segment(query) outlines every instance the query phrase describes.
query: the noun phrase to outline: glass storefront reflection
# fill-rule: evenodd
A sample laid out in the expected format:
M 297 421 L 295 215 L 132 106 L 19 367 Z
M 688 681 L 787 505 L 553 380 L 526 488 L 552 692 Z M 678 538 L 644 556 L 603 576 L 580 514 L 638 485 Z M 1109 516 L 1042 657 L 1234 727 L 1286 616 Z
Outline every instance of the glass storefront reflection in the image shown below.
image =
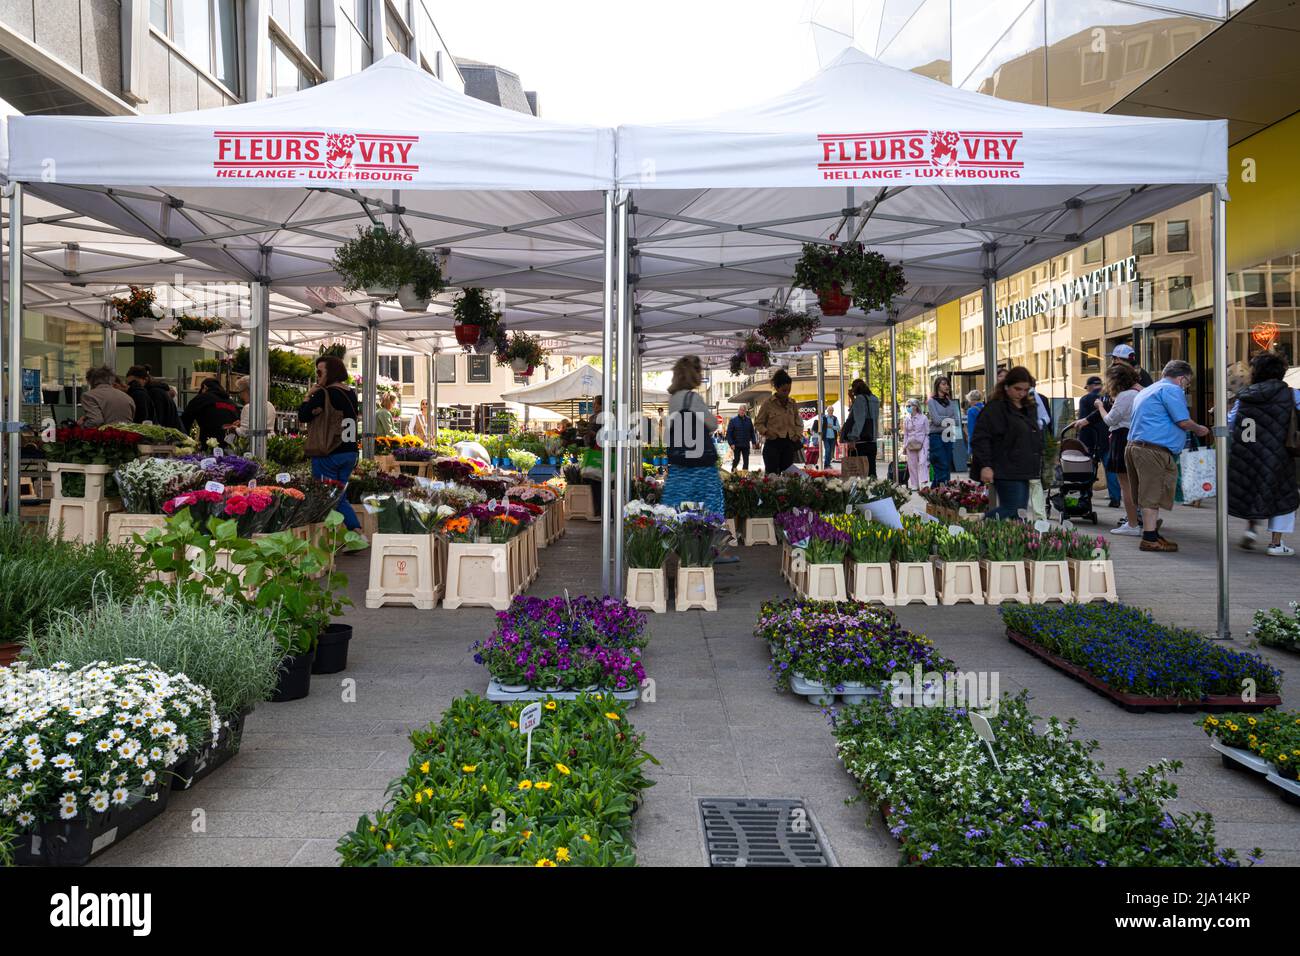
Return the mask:
M 1020 9 L 1017 17 L 998 33 L 998 40 L 960 85 L 965 88 L 1001 98 L 1044 105 L 1047 99 L 1045 58 L 1042 46 L 1045 0 L 1033 0 L 1022 8 L 1019 2 L 1009 6 Z M 956 34 L 964 39 L 964 34 L 959 30 Z
M 879 51 L 878 58 L 890 65 L 914 71 L 945 83 L 952 84 L 949 0 L 927 0 L 919 5 L 906 0 L 891 0 L 886 5 L 880 36 L 889 38 Z M 898 27 L 893 25 L 905 11 L 910 13 Z

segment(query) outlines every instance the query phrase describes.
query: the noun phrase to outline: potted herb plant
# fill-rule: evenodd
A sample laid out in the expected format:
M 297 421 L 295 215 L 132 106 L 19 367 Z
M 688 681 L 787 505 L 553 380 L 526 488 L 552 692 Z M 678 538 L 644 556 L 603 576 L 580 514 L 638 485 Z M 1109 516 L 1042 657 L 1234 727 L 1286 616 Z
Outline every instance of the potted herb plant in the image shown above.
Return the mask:
M 333 266 L 343 280 L 345 289 L 349 291 L 365 290 L 366 294 L 378 299 L 390 300 L 396 296 L 399 288 L 406 280 L 411 254 L 407 242 L 403 236 L 380 225 L 374 225 L 368 228 L 358 227 L 357 236 L 342 243 L 335 252 Z
M 798 348 L 809 341 L 820 326 L 820 319 L 805 312 L 796 312 L 782 308 L 774 311 L 771 315 L 757 330 L 757 334 L 768 342 L 773 349 Z
M 805 242 L 794 272 L 793 284 L 817 294 L 823 316 L 843 316 L 852 304 L 867 313 L 887 308 L 895 297 L 906 287 L 905 273 L 900 265 L 892 265 L 879 253 L 866 249 L 863 244 L 854 242 L 832 246 Z
M 440 264 L 435 256 L 413 244 L 407 246 L 407 254 L 404 266 L 404 282 L 398 287 L 397 297 L 401 308 L 405 311 L 415 313 L 425 312 L 432 297 L 442 291 L 446 285 Z
M 202 345 L 205 336 L 219 331 L 224 325 L 219 319 L 199 317 L 186 314 L 180 314 L 175 317 L 171 330 L 172 334 L 187 345 L 196 346 Z

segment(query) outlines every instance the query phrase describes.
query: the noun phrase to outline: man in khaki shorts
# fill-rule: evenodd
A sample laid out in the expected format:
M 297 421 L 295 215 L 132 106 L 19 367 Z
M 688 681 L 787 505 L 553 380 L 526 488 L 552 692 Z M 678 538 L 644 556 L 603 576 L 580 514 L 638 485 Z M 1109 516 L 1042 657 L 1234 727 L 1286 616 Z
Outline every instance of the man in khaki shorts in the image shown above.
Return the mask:
M 1173 509 L 1177 476 L 1177 457 L 1186 445 L 1188 431 L 1202 438 L 1211 434 L 1209 429 L 1191 420 L 1185 395 L 1192 382 L 1193 370 L 1186 361 L 1172 360 L 1164 367 L 1162 379 L 1143 390 L 1135 399 L 1125 458 L 1136 504 L 1142 519 L 1143 538 L 1140 547 L 1142 551 L 1175 552 L 1179 547 L 1159 534 L 1159 511 Z

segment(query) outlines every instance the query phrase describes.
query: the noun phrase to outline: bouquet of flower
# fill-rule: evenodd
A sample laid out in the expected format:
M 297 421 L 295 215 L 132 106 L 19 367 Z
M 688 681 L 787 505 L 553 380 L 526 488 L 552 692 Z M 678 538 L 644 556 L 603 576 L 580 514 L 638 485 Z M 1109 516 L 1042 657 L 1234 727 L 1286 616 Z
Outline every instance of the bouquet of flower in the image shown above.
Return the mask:
M 507 455 L 511 460 L 515 469 L 526 474 L 531 471 L 539 459 L 537 455 L 531 452 L 518 448 L 508 448 Z
M 125 511 L 140 514 L 162 514 L 164 503 L 182 493 L 198 488 L 207 480 L 204 472 L 197 464 L 173 459 L 146 457 L 135 459 L 120 466 L 115 473 L 115 478 L 122 497 Z
M 407 474 L 394 474 L 378 471 L 371 459 L 359 463 L 357 471 L 349 478 L 347 489 L 348 500 L 353 503 L 360 503 L 366 496 L 381 494 L 394 494 L 412 489 L 416 484 L 415 477 Z M 361 468 L 366 465 L 371 466 L 366 471 Z
M 962 480 L 955 480 L 938 484 L 922 489 L 920 493 L 923 499 L 933 505 L 955 511 L 959 511 L 964 508 L 971 513 L 987 511 L 988 503 L 987 487 L 980 483 Z
M 446 506 L 450 513 L 464 511 L 472 505 L 485 502 L 487 498 L 481 491 L 454 483 L 434 482 L 422 482 L 405 492 L 406 497 L 417 498 L 436 506 Z
M 1032 530 L 1028 532 L 1027 551 L 1030 561 L 1058 561 L 1067 559 L 1069 537 L 1065 533 L 1055 530 L 1040 532 Z
M 469 543 L 476 542 L 478 535 L 478 529 L 477 522 L 466 512 L 445 518 L 439 526 L 439 533 L 450 542 Z
M 675 533 L 675 514 L 672 519 L 658 518 L 643 514 L 628 514 L 624 520 L 624 553 L 628 568 L 642 568 L 655 569 L 662 568 L 668 553 L 672 550 Z
M 872 521 L 859 513 L 832 515 L 827 520 L 835 527 L 849 536 L 848 551 L 854 563 L 884 563 L 890 560 L 895 544 L 896 531 L 881 523 Z
M 1058 532 L 1064 541 L 1067 557 L 1079 560 L 1107 560 L 1109 556 L 1109 547 L 1105 537 L 1082 534 L 1074 530 L 1068 531 L 1062 530 Z
M 265 531 L 278 508 L 278 497 L 265 489 L 245 486 L 233 486 L 226 489 L 219 513 L 220 518 L 232 519 L 237 522 L 238 536 L 245 539 Z
M 400 462 L 426 462 L 432 460 L 435 455 L 435 451 L 429 448 L 400 446 L 393 451 L 395 459 Z
M 88 428 L 80 426 L 67 426 L 56 430 L 56 440 L 45 445 L 46 459 L 52 462 L 119 466 L 136 458 L 141 438 L 139 433 L 109 427 L 97 428 Z
M 1251 633 L 1263 645 L 1293 650 L 1300 650 L 1300 602 L 1293 601 L 1289 602 L 1289 613 L 1281 608 L 1257 609 L 1253 616 Z
M 803 549 L 806 562 L 811 565 L 830 564 L 842 564 L 850 542 L 849 535 L 819 517 L 812 522 L 811 534 Z
M 279 483 L 282 487 L 295 489 L 303 494 L 298 511 L 294 518 L 295 526 L 319 523 L 334 509 L 344 492 L 343 484 L 332 479 L 318 479 L 305 475 L 294 475 L 286 482 Z
M 262 466 L 254 459 L 236 455 L 216 454 L 208 455 L 197 453 L 177 459 L 199 465 L 207 475 L 205 480 L 216 481 L 226 485 L 246 485 L 250 480 L 258 479 Z
M 662 501 L 663 487 L 663 480 L 656 477 L 645 475 L 632 478 L 632 498 L 651 504 L 657 504 Z
M 965 562 L 978 560 L 980 552 L 980 541 L 969 531 L 964 530 L 958 533 L 953 533 L 946 527 L 940 527 L 935 536 L 935 543 L 937 552 L 940 558 L 946 562 Z
M 486 499 L 501 499 L 505 497 L 506 490 L 516 483 L 502 478 L 483 475 L 474 475 L 464 479 L 463 484 L 482 493 Z
M 124 432 L 132 432 L 141 436 L 142 443 L 160 445 L 174 445 L 192 450 L 196 443 L 189 435 L 176 429 L 164 427 L 159 425 L 127 422 L 117 422 L 106 426 L 101 426 L 99 430 L 111 429 Z
M 674 547 L 682 567 L 711 567 L 729 535 L 724 516 L 720 514 L 688 511 L 678 513 L 675 524 Z
M 74 670 L 57 664 L 48 669 L 0 668 L 0 812 L 24 833 L 49 820 L 90 819 L 142 799 L 158 800 L 158 789 L 171 784 L 163 772 L 210 736 L 220 733 L 222 723 L 210 692 L 182 674 L 167 674 L 145 661 L 133 660 L 118 664 L 96 663 Z
M 467 511 L 478 524 L 480 528 L 486 530 L 489 538 L 495 543 L 501 543 L 521 532 L 530 524 L 534 516 L 528 509 L 521 506 L 502 501 L 491 501 L 481 504 L 471 505 Z
M 550 504 L 558 499 L 557 493 L 551 488 L 544 485 L 519 485 L 508 489 L 506 495 L 509 500 L 542 505 Z
M 169 516 L 188 509 L 195 525 L 201 529 L 206 529 L 209 519 L 220 512 L 224 497 L 221 493 L 200 488 L 182 494 L 163 503 L 162 513 Z
M 998 562 L 1025 561 L 1029 542 L 1029 528 L 1021 522 L 1000 520 L 983 520 L 975 526 L 974 532 L 982 541 L 984 553 L 988 560 Z
M 931 527 L 938 527 L 935 523 L 905 520 L 903 531 L 897 532 L 894 542 L 894 559 L 903 563 L 929 562 L 935 534 Z
M 454 458 L 439 458 L 434 461 L 433 468 L 434 475 L 441 481 L 462 481 L 478 473 L 480 469 L 476 462 L 466 459 Z
M 257 491 L 271 494 L 275 499 L 275 504 L 261 529 L 265 533 L 271 533 L 295 527 L 302 523 L 298 520 L 306 498 L 305 494 L 300 489 L 278 485 L 262 485 L 257 487 Z

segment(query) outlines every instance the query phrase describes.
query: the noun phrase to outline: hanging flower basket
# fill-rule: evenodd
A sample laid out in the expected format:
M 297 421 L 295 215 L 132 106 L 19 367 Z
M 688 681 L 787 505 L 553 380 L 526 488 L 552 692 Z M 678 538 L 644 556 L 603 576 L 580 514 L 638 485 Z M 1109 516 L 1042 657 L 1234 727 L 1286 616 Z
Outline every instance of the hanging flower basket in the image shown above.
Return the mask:
M 193 346 L 202 346 L 205 336 L 219 331 L 224 325 L 219 319 L 198 317 L 186 314 L 181 314 L 176 316 L 170 332 L 185 344 Z
M 745 351 L 745 358 L 747 365 L 751 368 L 761 368 L 768 364 L 767 355 L 761 352 Z
M 398 302 L 403 311 L 411 313 L 421 313 L 426 312 L 430 301 L 430 297 L 422 297 L 417 294 L 415 286 L 411 282 L 401 286 L 397 291 Z
M 158 319 L 165 311 L 156 305 L 156 295 L 153 290 L 131 285 L 127 296 L 111 298 L 109 303 L 113 311 L 113 321 L 129 325 L 134 333 L 141 334 L 148 334 L 155 331 Z
M 428 299 L 446 286 L 437 259 L 408 241 L 401 233 L 376 225 L 366 229 L 358 228 L 357 236 L 341 244 L 335 253 L 333 265 L 348 291 L 362 290 L 373 299 L 392 300 L 403 286 L 411 286 L 408 300 L 413 304 L 420 299 Z M 407 311 L 423 311 L 411 308 Z
M 497 350 L 497 343 L 491 336 L 483 335 L 480 339 L 474 346 L 474 352 L 477 354 L 489 354 Z
M 137 334 L 150 334 L 157 330 L 157 320 L 152 317 L 137 317 L 130 320 L 130 325 L 133 332 Z
M 851 297 L 843 293 L 840 283 L 835 282 L 828 288 L 817 290 L 819 305 L 823 315 L 830 317 L 844 316 L 853 303 Z
M 482 330 L 482 326 L 471 324 L 457 324 L 455 327 L 455 334 L 457 342 L 468 349 L 479 344 Z
M 511 368 L 516 374 L 529 375 L 532 373 L 533 366 L 529 363 L 527 359 L 519 358 L 515 358 L 510 361 Z
M 453 313 L 457 326 L 457 340 L 467 351 L 474 350 L 481 354 L 493 351 L 498 347 L 504 336 L 500 313 L 496 309 L 488 290 L 478 287 L 467 287 L 459 293 L 453 303 Z M 463 338 L 459 330 L 461 326 L 475 327 L 479 333 L 471 338 L 467 332 Z
M 517 375 L 531 375 L 533 368 L 545 361 L 547 351 L 542 348 L 539 339 L 526 333 L 513 333 L 508 339 L 503 348 L 499 348 L 497 354 L 497 363 L 503 365 L 508 364 Z

